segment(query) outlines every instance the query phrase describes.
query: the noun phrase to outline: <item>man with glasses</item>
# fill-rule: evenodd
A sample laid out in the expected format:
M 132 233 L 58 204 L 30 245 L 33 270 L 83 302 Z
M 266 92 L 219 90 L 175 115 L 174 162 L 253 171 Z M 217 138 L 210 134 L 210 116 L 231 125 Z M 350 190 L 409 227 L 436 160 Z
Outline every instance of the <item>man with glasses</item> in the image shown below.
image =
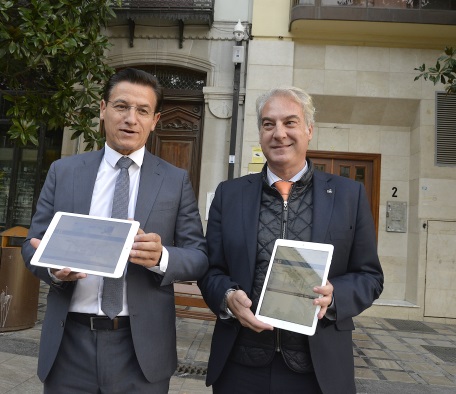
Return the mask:
M 38 277 L 50 285 L 45 318 L 43 324 L 38 365 L 38 376 L 44 383 L 44 393 L 141 393 L 164 394 L 168 392 L 170 378 L 177 366 L 173 281 L 198 280 L 208 268 L 205 242 L 197 203 L 186 171 L 177 168 L 146 151 L 145 143 L 159 120 L 162 100 L 162 90 L 155 77 L 141 70 L 125 69 L 111 77 L 106 86 L 100 109 L 100 118 L 103 122 L 106 135 L 106 145 L 102 150 L 73 156 L 54 162 L 49 170 L 22 252 L 27 267 Z M 103 301 L 106 282 L 101 277 L 74 272 L 69 269 L 48 269 L 29 265 L 30 261 L 55 212 L 62 211 L 114 218 L 113 198 L 117 192 L 115 179 L 126 168 L 128 181 L 122 189 L 128 189 L 125 204 L 125 215 L 140 222 L 140 228 L 131 251 L 126 273 L 121 282 L 118 312 L 111 313 Z

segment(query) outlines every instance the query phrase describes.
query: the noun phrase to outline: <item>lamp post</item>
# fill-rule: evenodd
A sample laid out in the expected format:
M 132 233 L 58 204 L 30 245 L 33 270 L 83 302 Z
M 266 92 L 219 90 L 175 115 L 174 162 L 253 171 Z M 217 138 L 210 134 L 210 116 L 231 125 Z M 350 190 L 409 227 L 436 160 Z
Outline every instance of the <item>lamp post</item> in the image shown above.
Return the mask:
M 233 48 L 233 57 L 232 59 L 235 64 L 234 70 L 233 91 L 233 98 L 230 141 L 229 160 L 228 173 L 228 180 L 233 179 L 235 162 L 236 160 L 235 154 L 236 146 L 237 124 L 238 116 L 239 99 L 240 87 L 240 76 L 241 66 L 244 60 L 244 49 L 242 42 L 245 36 L 245 31 L 244 27 L 239 20 L 235 27 L 233 32 L 236 44 Z

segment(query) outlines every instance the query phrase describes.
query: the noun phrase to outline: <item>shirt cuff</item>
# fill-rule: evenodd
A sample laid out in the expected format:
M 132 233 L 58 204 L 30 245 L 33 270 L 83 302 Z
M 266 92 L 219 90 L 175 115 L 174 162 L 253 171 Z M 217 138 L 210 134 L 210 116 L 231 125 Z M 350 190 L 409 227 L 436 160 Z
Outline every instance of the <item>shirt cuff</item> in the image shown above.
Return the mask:
M 52 273 L 50 268 L 47 268 L 49 276 L 50 276 L 52 281 L 57 284 L 62 284 L 63 282 L 63 281 L 59 279 Z
M 337 319 L 337 315 L 336 310 L 334 296 L 331 303 L 328 307 L 325 316 L 328 320 L 333 321 L 334 321 Z
M 149 270 L 161 275 L 164 275 L 167 269 L 169 260 L 169 253 L 165 247 L 163 246 L 162 250 L 162 254 L 158 265 L 153 267 L 150 267 Z

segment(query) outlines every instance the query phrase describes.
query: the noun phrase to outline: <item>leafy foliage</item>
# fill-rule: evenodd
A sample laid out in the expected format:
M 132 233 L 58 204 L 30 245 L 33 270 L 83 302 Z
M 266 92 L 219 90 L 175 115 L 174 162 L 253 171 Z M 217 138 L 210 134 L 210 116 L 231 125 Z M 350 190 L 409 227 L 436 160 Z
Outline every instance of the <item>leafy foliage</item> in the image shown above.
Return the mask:
M 414 80 L 417 80 L 422 77 L 426 80 L 433 82 L 435 86 L 439 82 L 445 85 L 445 90 L 450 94 L 456 94 L 456 48 L 446 47 L 443 55 L 438 58 L 435 67 L 426 68 L 425 64 L 414 69 L 421 72 Z
M 110 45 L 107 38 L 101 34 L 100 28 L 106 25 L 108 20 L 115 17 L 112 7 L 114 1 L 106 0 L 1 0 L 0 5 L 0 88 L 5 98 L 13 104 L 6 114 L 12 121 L 9 131 L 11 139 L 18 139 L 24 144 L 31 142 L 37 145 L 37 132 L 40 125 L 45 125 L 49 130 L 69 126 L 74 130 L 73 139 L 83 135 L 88 150 L 103 142 L 102 137 L 96 129 L 97 124 L 93 120 L 99 116 L 99 104 L 102 85 L 114 71 L 105 62 L 106 58 L 105 54 Z

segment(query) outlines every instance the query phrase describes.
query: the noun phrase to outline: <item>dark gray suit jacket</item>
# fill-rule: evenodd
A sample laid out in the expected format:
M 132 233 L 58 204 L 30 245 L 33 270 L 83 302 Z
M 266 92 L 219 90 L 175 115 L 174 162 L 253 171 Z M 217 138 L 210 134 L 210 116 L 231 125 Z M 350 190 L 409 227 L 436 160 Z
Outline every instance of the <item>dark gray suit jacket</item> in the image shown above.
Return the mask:
M 152 382 L 169 378 L 175 371 L 177 364 L 173 281 L 195 280 L 202 276 L 208 267 L 206 246 L 196 200 L 186 171 L 177 168 L 146 151 L 142 167 L 135 216 L 141 227 L 146 233 L 153 232 L 160 234 L 162 243 L 169 252 L 169 262 L 166 274 L 162 276 L 135 264 L 129 264 L 126 277 L 128 302 L 134 346 L 139 363 L 146 378 Z M 54 362 L 59 348 L 74 287 L 74 282 L 65 282 L 62 288 L 55 286 L 49 277 L 47 269 L 29 265 L 35 249 L 29 244 L 32 237 L 41 239 L 56 211 L 89 214 L 93 190 L 99 166 L 104 154 L 104 150 L 77 155 L 56 161 L 51 166 L 41 193 L 28 235 L 22 249 L 22 254 L 27 267 L 37 276 L 50 285 L 45 318 L 43 323 L 38 364 L 38 375 L 41 380 L 45 380 Z
M 313 210 L 312 241 L 334 245 L 334 252 L 328 280 L 334 285 L 334 296 L 338 319 L 333 323 L 325 318 L 319 321 L 315 335 L 308 339 L 315 372 L 323 393 L 340 394 L 355 393 L 352 347 L 352 331 L 354 327 L 352 318 L 370 306 L 383 290 L 383 275 L 377 254 L 376 235 L 370 210 L 364 188 L 361 184 L 348 179 L 315 170 L 313 178 Z M 221 303 L 227 289 L 238 285 L 249 295 L 252 289 L 257 251 L 257 240 L 262 184 L 262 174 L 255 174 L 222 183 L 218 186 L 211 206 L 206 236 L 208 243 L 209 271 L 198 283 L 205 299 L 212 311 L 219 317 Z M 214 331 L 206 384 L 211 385 L 219 376 L 228 358 L 240 327 L 239 321 L 232 319 L 224 320 L 218 319 Z

